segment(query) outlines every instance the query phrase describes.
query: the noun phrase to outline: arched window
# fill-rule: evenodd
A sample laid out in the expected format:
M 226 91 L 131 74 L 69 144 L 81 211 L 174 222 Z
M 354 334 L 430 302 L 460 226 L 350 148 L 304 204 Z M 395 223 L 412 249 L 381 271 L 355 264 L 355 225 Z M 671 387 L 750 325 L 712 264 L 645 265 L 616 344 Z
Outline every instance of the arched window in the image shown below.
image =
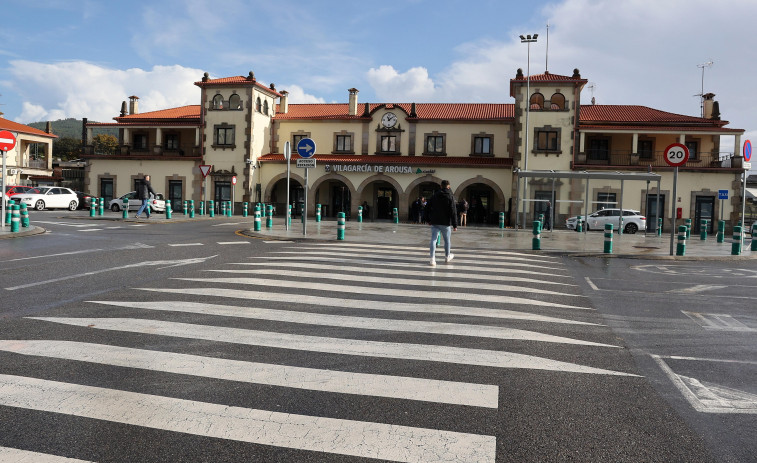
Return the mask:
M 556 93 L 552 95 L 550 100 L 551 104 L 549 109 L 556 110 L 565 110 L 565 96 L 560 93 Z
M 268 115 L 268 111 L 269 107 L 268 102 L 267 100 L 264 100 L 263 105 L 263 114 Z
M 224 109 L 223 108 L 223 99 L 222 95 L 218 94 L 214 96 L 213 101 L 213 109 L 218 110 Z
M 255 108 L 257 112 L 261 112 L 261 100 L 259 96 L 256 101 L 256 104 Z
M 535 109 L 540 110 L 538 109 L 543 109 L 544 105 L 544 96 L 540 93 L 535 93 L 531 96 L 530 101 L 530 109 Z
M 229 108 L 232 110 L 242 110 L 242 106 L 241 99 L 238 94 L 232 94 L 229 100 Z

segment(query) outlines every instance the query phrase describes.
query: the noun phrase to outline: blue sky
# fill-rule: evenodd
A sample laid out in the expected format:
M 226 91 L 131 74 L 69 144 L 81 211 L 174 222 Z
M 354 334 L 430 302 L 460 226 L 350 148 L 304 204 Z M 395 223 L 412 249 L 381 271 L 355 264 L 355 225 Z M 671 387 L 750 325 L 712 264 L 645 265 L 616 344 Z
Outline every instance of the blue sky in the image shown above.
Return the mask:
M 752 81 L 757 70 L 754 20 L 757 16 L 756 0 L 534 0 L 530 1 L 490 0 L 297 1 L 113 0 L 2 0 L 4 24 L 0 29 L 0 107 L 6 118 L 24 123 L 69 117 L 106 121 L 117 115 L 121 102 L 131 95 L 139 95 L 141 112 L 198 103 L 199 89 L 192 84 L 208 71 L 213 78 L 246 74 L 252 69 L 259 80 L 290 92 L 291 102 L 347 102 L 349 87 L 359 88 L 359 102 L 512 102 L 508 86 L 518 67 L 527 68 L 527 49 L 517 35 L 539 33 L 539 41 L 531 46 L 531 73 L 544 72 L 546 64 L 546 26 L 549 22 L 549 71 L 569 75 L 575 67 L 592 83 L 597 104 L 638 104 L 683 114 L 698 115 L 702 70 L 696 66 L 711 60 L 715 63 L 704 71 L 705 91 L 715 93 L 724 119 L 757 138 Z M 587 104 L 593 95 L 587 87 L 582 98 Z

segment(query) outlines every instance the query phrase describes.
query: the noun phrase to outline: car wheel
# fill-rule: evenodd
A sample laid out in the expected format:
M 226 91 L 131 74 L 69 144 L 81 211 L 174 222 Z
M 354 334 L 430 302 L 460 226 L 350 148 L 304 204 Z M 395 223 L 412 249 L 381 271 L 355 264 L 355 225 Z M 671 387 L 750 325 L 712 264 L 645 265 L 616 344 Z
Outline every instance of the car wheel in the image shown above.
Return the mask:
M 119 205 L 114 203 L 111 207 L 111 211 L 116 212 L 120 212 L 120 208 Z
M 44 210 L 45 206 L 45 204 L 43 200 L 38 200 L 35 205 L 35 209 L 39 211 Z
M 68 208 L 70 211 L 74 211 L 77 209 L 78 205 L 79 204 L 75 201 L 71 201 Z
M 630 223 L 626 225 L 624 231 L 628 234 L 634 234 L 638 231 L 638 227 L 637 225 L 633 223 Z

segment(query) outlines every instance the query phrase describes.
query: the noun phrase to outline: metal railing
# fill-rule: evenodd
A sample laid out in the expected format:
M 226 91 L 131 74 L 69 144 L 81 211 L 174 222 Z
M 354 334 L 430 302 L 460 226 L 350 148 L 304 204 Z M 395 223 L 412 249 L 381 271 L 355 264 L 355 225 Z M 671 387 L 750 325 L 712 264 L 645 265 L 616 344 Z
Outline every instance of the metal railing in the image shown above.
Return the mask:
M 597 166 L 620 167 L 648 166 L 655 167 L 669 167 L 664 158 L 664 151 L 657 151 L 645 153 L 633 153 L 629 150 L 589 150 L 584 153 L 579 153 L 574 160 L 574 167 L 588 167 Z M 688 168 L 732 168 L 733 152 L 699 152 L 694 159 L 690 159 L 683 167 Z

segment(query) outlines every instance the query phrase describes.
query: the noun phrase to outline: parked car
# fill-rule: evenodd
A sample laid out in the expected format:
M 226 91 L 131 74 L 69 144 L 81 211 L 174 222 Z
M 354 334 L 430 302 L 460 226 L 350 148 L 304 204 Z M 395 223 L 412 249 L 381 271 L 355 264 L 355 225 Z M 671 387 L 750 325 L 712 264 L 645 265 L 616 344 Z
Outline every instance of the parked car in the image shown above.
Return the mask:
M 5 189 L 5 194 L 11 198 L 16 195 L 26 192 L 32 189 L 32 187 L 26 186 L 8 185 Z
M 39 210 L 57 208 L 64 208 L 72 211 L 77 209 L 78 205 L 78 199 L 76 193 L 68 188 L 58 187 L 36 187 L 24 193 L 15 196 L 14 198 L 27 205 L 27 207 Z
M 78 207 L 78 209 L 83 209 L 87 208 L 88 209 L 90 207 L 90 203 L 93 197 L 95 197 L 95 196 L 88 193 L 83 192 L 79 191 L 75 191 L 76 194 L 79 202 Z
M 587 230 L 604 230 L 605 223 L 611 223 L 613 226 L 613 230 L 618 230 L 620 214 L 620 209 L 614 208 L 608 208 L 593 212 L 593 213 L 583 220 Z M 646 229 L 646 217 L 641 215 L 639 211 L 632 210 L 623 208 L 623 215 L 624 233 L 633 234 L 642 229 Z M 577 216 L 566 219 L 566 228 L 576 230 Z
M 118 198 L 111 200 L 108 206 L 111 211 L 115 212 L 119 212 L 123 210 L 123 203 L 124 199 L 128 199 L 128 203 L 129 211 L 137 211 L 143 202 L 137 197 L 137 192 L 133 191 Z M 152 212 L 165 212 L 165 203 L 164 196 L 160 193 L 155 196 L 151 195 L 151 197 L 149 205 Z

